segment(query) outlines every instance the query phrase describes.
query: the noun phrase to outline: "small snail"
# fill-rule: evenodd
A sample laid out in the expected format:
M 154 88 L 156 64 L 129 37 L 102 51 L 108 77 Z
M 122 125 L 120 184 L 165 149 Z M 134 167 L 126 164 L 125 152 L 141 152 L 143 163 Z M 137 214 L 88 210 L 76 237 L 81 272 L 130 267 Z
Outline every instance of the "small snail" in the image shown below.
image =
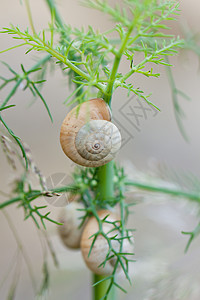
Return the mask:
M 60 135 L 60 142 L 64 152 L 71 160 L 80 165 L 87 167 L 97 167 L 105 164 L 112 160 L 120 148 L 121 144 L 121 136 L 118 129 L 111 121 L 111 113 L 109 107 L 102 98 L 95 98 L 78 105 L 69 112 L 62 123 Z
M 79 228 L 80 225 L 82 220 L 79 218 L 83 216 L 84 212 L 77 209 L 83 209 L 84 205 L 80 202 L 74 201 L 69 204 L 61 210 L 59 217 L 59 222 L 63 224 L 58 226 L 58 232 L 63 243 L 63 244 L 69 248 L 75 249 L 80 248 L 80 244 L 81 236 L 83 231 L 84 225 Z
M 116 258 L 115 256 L 111 259 L 106 262 L 105 266 L 99 266 L 105 259 L 109 249 L 108 243 L 106 239 L 101 235 L 98 236 L 94 244 L 91 252 L 88 258 L 88 255 L 94 238 L 89 238 L 99 230 L 99 226 L 97 221 L 95 217 L 91 217 L 87 223 L 83 231 L 81 239 L 81 249 L 84 260 L 89 269 L 96 274 L 103 275 L 111 275 L 113 271 L 116 262 Z M 106 210 L 102 210 L 98 212 L 99 219 L 102 219 L 109 215 L 106 220 L 110 222 L 116 221 L 120 219 L 119 215 L 110 211 Z M 103 230 L 110 238 L 114 236 L 118 233 L 119 234 L 118 230 L 113 230 L 114 227 L 113 224 L 107 223 L 103 223 Z M 133 248 L 129 241 L 125 239 L 123 242 L 123 249 L 122 251 L 127 253 L 132 252 Z M 120 246 L 119 242 L 115 240 L 111 240 L 112 246 L 115 251 L 118 252 L 120 251 Z M 120 266 L 117 271 L 121 270 Z M 114 254 L 111 251 L 110 255 Z

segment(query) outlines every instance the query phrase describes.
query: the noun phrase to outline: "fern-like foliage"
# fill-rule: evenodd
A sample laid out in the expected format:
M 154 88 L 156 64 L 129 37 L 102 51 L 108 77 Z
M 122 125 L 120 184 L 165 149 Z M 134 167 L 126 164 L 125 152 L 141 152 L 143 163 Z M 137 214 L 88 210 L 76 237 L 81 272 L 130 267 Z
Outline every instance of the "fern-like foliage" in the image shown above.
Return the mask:
M 183 41 L 165 32 L 169 28 L 166 24 L 166 21 L 174 20 L 177 14 L 179 4 L 173 1 L 162 1 L 160 2 L 152 0 L 144 1 L 124 1 L 123 5 L 113 7 L 106 1 L 94 1 L 90 0 L 83 3 L 92 8 L 97 9 L 110 16 L 114 22 L 112 29 L 107 32 L 101 33 L 89 26 L 88 30 L 82 29 L 73 29 L 66 24 L 61 27 L 56 24 L 49 29 L 52 33 L 50 40 L 46 38 L 46 31 L 36 34 L 31 34 L 29 30 L 21 31 L 20 28 L 12 25 L 10 28 L 5 28 L 0 32 L 12 35 L 16 39 L 23 42 L 15 47 L 27 45 L 27 53 L 34 50 L 46 52 L 56 59 L 59 64 L 68 72 L 68 76 L 73 70 L 73 80 L 76 88 L 68 98 L 68 101 L 71 97 L 73 102 L 77 101 L 81 102 L 88 97 L 90 93 L 95 93 L 90 89 L 97 88 L 105 100 L 110 101 L 111 96 L 116 88 L 120 87 L 124 88 L 149 102 L 148 97 L 144 95 L 143 91 L 136 88 L 128 80 L 133 74 L 138 73 L 147 76 L 154 76 L 158 78 L 159 74 L 153 72 L 153 67 L 149 69 L 148 64 L 170 65 L 165 60 L 166 56 L 174 55 L 177 51 L 176 48 L 183 46 Z M 122 74 L 117 72 L 121 59 L 124 55 L 130 63 L 130 66 L 126 73 Z M 143 59 L 135 65 L 134 62 L 137 53 L 143 53 Z M 54 34 L 60 35 L 60 41 L 55 43 Z M 111 34 L 116 32 L 118 36 L 114 41 Z

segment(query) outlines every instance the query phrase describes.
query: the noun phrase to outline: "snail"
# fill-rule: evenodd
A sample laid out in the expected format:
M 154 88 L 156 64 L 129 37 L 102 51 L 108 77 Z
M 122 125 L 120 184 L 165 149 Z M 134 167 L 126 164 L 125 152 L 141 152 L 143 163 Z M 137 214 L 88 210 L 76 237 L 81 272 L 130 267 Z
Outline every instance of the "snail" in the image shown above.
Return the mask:
M 81 239 L 81 247 L 82 255 L 86 264 L 90 270 L 96 274 L 103 275 L 111 275 L 115 266 L 116 260 L 117 260 L 116 256 L 110 259 L 106 262 L 105 266 L 100 266 L 104 261 L 108 253 L 109 249 L 108 243 L 106 239 L 102 235 L 98 235 L 98 236 L 89 255 L 90 250 L 94 237 L 92 238 L 90 237 L 99 231 L 99 226 L 97 220 L 93 215 L 88 221 L 83 231 Z M 98 215 L 101 220 L 108 216 L 106 220 L 110 222 L 116 222 L 120 219 L 119 215 L 110 211 L 106 210 L 102 210 L 98 212 Z M 113 223 L 103 223 L 102 227 L 104 233 L 106 233 L 109 238 L 114 237 L 112 236 L 120 235 L 117 229 L 115 231 Z M 128 239 L 123 239 L 123 247 L 122 252 L 127 253 L 133 253 L 133 247 L 131 243 L 130 243 Z M 120 252 L 120 243 L 116 240 L 112 239 L 114 240 L 110 240 L 113 248 L 116 252 Z M 116 271 L 120 271 L 122 267 L 119 266 Z M 110 255 L 114 254 L 111 251 Z
M 95 98 L 78 105 L 69 112 L 62 123 L 60 134 L 60 140 L 61 146 L 64 152 L 73 162 L 86 167 L 98 167 L 103 165 L 114 159 L 114 158 L 121 146 L 121 136 L 118 129 L 111 121 L 111 113 L 109 107 L 103 99 Z
M 82 232 L 83 232 L 84 224 L 79 229 L 82 219 L 80 219 L 84 214 L 84 212 L 79 210 L 84 208 L 84 206 L 81 202 L 74 201 L 69 204 L 61 210 L 59 217 L 59 222 L 63 224 L 58 226 L 58 232 L 61 239 L 64 245 L 69 248 L 76 249 L 80 248 L 80 243 Z

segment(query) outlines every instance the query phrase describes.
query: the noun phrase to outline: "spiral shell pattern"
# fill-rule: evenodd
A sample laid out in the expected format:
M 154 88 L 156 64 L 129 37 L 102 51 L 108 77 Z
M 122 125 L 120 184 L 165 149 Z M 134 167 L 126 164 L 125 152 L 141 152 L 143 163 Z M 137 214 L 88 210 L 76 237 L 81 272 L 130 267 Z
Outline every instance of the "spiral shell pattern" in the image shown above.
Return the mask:
M 99 164 L 99 161 L 104 164 L 112 160 L 119 149 L 121 145 L 121 137 L 119 131 L 116 126 L 112 123 L 104 120 L 92 120 L 83 126 L 79 131 L 76 137 L 75 142 L 76 147 L 79 154 L 85 159 L 89 161 L 93 161 L 95 163 Z
M 88 167 L 97 167 L 107 163 L 113 159 L 120 148 L 121 144 L 121 136 L 117 127 L 111 122 L 111 115 L 109 107 L 102 99 L 97 98 L 88 101 L 76 107 L 68 114 L 63 122 L 61 129 L 60 138 L 61 145 L 64 152 L 71 160 L 80 165 Z

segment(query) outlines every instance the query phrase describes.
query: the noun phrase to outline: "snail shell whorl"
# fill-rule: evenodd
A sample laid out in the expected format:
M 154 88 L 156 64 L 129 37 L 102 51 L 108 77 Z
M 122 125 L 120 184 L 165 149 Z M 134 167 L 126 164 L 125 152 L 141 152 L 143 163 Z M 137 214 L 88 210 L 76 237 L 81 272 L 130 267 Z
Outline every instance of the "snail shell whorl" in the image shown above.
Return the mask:
M 97 166 L 100 164 L 105 164 L 113 159 L 116 153 L 119 149 L 121 145 L 121 136 L 118 129 L 113 123 L 103 120 L 92 120 L 84 125 L 80 130 L 76 136 L 75 142 L 76 148 L 79 154 L 85 159 L 92 162 L 93 166 Z
M 110 122 L 111 118 L 111 113 L 108 105 L 102 99 L 96 98 L 98 99 L 92 99 L 77 106 L 66 116 L 61 127 L 60 140 L 63 151 L 71 160 L 80 165 L 88 167 L 97 167 L 105 164 L 112 160 L 121 146 L 121 136 L 119 131 L 115 125 Z

